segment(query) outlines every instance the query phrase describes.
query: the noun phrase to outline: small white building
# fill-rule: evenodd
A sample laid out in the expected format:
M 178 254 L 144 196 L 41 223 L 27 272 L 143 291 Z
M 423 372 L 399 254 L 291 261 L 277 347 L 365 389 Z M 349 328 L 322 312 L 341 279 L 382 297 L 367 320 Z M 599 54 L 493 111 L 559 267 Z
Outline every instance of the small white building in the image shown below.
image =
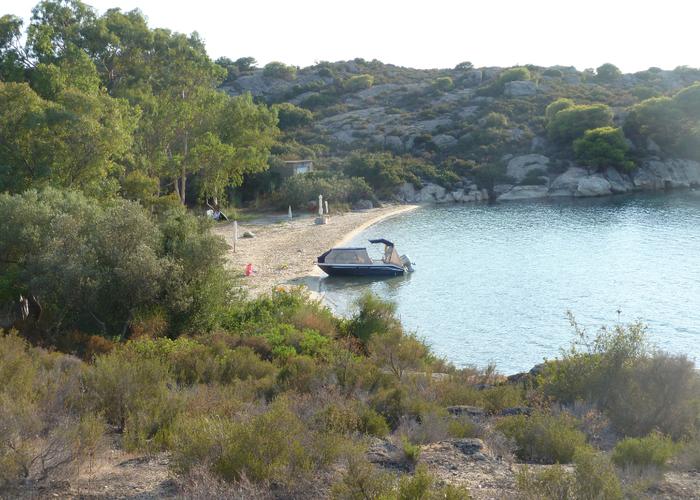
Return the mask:
M 311 172 L 314 170 L 312 160 L 296 160 L 292 161 L 285 161 L 284 166 L 285 174 L 289 176 Z

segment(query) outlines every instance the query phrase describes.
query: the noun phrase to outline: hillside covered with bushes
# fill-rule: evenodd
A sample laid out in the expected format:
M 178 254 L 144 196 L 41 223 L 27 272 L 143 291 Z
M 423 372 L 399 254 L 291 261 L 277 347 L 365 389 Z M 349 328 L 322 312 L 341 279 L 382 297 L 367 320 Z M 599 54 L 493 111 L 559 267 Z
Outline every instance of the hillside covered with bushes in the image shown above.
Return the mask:
M 694 499 L 700 486 L 700 381 L 692 360 L 656 350 L 646 340 L 644 324 L 618 325 L 590 334 L 572 322 L 575 340 L 558 358 L 508 378 L 495 368 L 456 367 L 435 355 L 425 340 L 403 328 L 393 304 L 365 294 L 349 318 L 339 318 L 299 289 L 277 289 L 255 299 L 244 296 L 225 260 L 226 243 L 210 231 L 214 222 L 201 214 L 204 203 L 232 207 L 250 203 L 265 208 L 304 207 L 321 192 L 337 206 L 391 199 L 482 200 L 515 192 L 603 193 L 613 185 L 652 188 L 691 185 L 698 158 L 700 71 L 688 68 L 623 75 L 611 64 L 583 73 L 572 68 L 474 68 L 467 62 L 449 70 L 418 70 L 359 60 L 296 68 L 275 62 L 258 69 L 253 58 L 211 60 L 200 37 L 149 26 L 142 12 L 111 9 L 101 14 L 77 0 L 49 0 L 38 3 L 27 26 L 13 14 L 0 17 L 0 498 L 42 497 L 305 498 L 418 500 L 504 497 L 606 499 L 668 496 Z M 287 160 L 313 159 L 318 171 L 285 179 L 274 172 Z M 110 475 L 108 464 L 131 474 Z

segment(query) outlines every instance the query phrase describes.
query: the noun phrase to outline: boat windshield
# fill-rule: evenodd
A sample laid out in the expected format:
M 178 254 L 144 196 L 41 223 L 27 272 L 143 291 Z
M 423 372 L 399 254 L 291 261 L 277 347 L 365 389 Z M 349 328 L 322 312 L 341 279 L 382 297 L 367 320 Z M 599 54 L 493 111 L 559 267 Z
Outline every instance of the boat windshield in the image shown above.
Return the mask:
M 325 256 L 325 263 L 332 264 L 371 264 L 372 260 L 364 248 L 339 248 L 333 249 Z

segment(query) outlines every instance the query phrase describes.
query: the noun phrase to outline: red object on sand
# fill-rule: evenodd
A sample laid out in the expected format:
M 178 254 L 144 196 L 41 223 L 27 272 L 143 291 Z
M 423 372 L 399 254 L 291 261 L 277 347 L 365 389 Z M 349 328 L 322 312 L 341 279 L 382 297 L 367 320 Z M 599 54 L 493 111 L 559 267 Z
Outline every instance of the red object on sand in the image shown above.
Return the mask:
M 248 263 L 245 267 L 245 276 L 251 276 L 253 273 L 253 267 L 252 263 Z

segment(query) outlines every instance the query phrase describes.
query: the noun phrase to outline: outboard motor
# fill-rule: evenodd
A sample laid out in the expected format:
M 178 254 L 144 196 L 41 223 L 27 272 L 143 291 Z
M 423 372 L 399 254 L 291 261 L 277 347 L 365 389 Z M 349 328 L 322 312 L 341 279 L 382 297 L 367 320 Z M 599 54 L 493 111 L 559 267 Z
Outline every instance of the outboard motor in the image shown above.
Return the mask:
M 414 272 L 410 258 L 406 255 L 405 254 L 399 257 L 405 269 L 409 272 Z

